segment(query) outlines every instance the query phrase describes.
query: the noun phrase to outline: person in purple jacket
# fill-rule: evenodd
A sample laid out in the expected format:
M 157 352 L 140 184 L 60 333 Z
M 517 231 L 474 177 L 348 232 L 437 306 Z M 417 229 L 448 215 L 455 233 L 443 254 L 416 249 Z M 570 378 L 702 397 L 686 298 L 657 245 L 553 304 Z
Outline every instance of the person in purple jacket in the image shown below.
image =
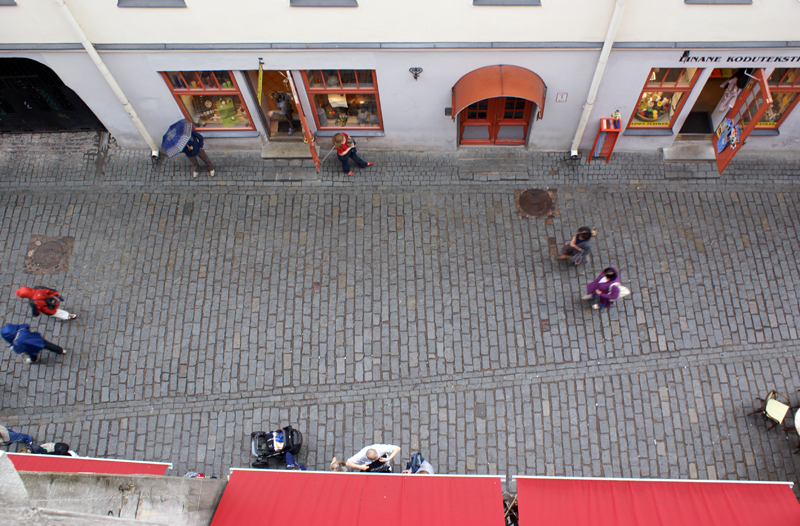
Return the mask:
M 588 294 L 584 295 L 581 299 L 594 301 L 592 308 L 596 310 L 603 308 L 608 308 L 612 306 L 614 301 L 618 298 L 620 290 L 619 272 L 613 267 L 607 267 L 602 272 L 594 281 L 586 286 Z

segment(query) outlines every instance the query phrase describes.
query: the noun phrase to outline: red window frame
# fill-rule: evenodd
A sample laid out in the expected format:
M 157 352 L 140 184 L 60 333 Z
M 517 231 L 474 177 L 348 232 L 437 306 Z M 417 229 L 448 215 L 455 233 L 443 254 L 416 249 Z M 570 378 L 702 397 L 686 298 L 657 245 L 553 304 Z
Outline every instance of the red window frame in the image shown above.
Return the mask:
M 682 110 L 689 93 L 693 90 L 702 70 L 701 68 L 652 68 L 648 73 L 647 79 L 638 97 L 633 111 L 627 125 L 627 129 L 671 129 Z M 662 125 L 643 126 L 639 125 L 631 125 L 639 109 L 639 104 L 644 93 L 653 91 L 659 91 L 680 92 L 685 94 L 674 109 L 673 114 L 668 124 Z M 696 69 L 694 74 L 687 86 L 679 86 L 676 80 L 667 82 L 668 71 L 672 69 L 680 69 L 677 79 L 681 77 L 686 69 Z M 667 71 L 660 82 L 651 81 L 650 78 L 656 73 L 656 69 Z
M 383 130 L 383 120 L 379 94 L 377 76 L 375 70 L 318 70 L 315 69 L 311 70 L 301 70 L 304 83 L 312 110 L 311 114 L 318 130 L 333 130 L 348 131 L 353 130 L 372 131 Z M 379 121 L 377 126 L 364 127 L 360 126 L 337 126 L 333 125 L 321 126 L 319 120 L 316 109 L 314 98 L 315 95 L 327 95 L 329 94 L 367 94 L 375 96 L 376 110 Z M 325 86 L 327 81 L 322 71 L 336 71 L 339 81 L 339 86 L 329 87 Z M 356 87 L 344 87 L 341 76 L 341 71 L 349 71 L 353 73 L 356 81 Z M 312 87 L 307 76 L 307 71 L 319 71 L 323 86 Z M 358 77 L 358 73 L 368 71 L 372 77 L 372 86 L 361 86 Z
M 794 99 L 788 106 L 779 120 L 773 125 L 765 125 L 757 124 L 755 129 L 778 129 L 786 118 L 790 115 L 794 108 L 800 101 L 800 73 L 793 83 L 784 83 L 786 77 L 794 70 L 800 70 L 800 68 L 786 68 L 786 71 L 777 82 L 771 80 L 767 83 L 772 94 L 779 93 L 797 93 Z M 770 79 L 773 77 L 771 73 Z
M 210 96 L 233 95 L 238 96 L 249 122 L 248 126 L 225 127 L 221 125 L 217 126 L 204 126 L 201 130 L 212 131 L 251 131 L 256 129 L 251 114 L 244 100 L 232 70 L 227 72 L 233 86 L 232 88 L 222 87 L 214 71 L 207 71 L 213 83 L 213 88 L 206 87 L 202 81 L 201 71 L 173 71 L 169 72 L 163 71 L 161 74 L 187 120 L 194 122 L 191 116 L 184 106 L 180 96 L 200 96 L 205 95 Z M 177 74 L 186 88 L 175 88 L 167 73 Z M 192 80 L 199 83 L 200 87 L 190 87 Z M 187 78 L 187 74 L 196 76 L 196 78 Z

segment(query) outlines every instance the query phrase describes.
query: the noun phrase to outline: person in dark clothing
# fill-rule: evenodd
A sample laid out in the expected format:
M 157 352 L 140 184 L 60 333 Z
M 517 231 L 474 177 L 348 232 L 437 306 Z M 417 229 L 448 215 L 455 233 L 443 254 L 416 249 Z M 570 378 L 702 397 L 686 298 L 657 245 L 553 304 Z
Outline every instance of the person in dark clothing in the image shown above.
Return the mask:
M 192 177 L 195 178 L 199 175 L 199 163 L 196 157 L 200 157 L 208 167 L 211 178 L 215 176 L 215 167 L 207 155 L 203 148 L 204 142 L 203 136 L 196 131 L 192 130 L 190 139 L 182 151 L 189 159 L 193 167 Z
M 0 438 L 4 443 L 9 444 L 18 442 L 22 442 L 26 444 L 31 445 L 34 439 L 29 435 L 22 433 L 16 432 L 0 424 Z
M 0 334 L 3 338 L 17 354 L 26 354 L 25 363 L 34 363 L 38 361 L 38 356 L 41 351 L 46 349 L 54 353 L 63 355 L 66 354 L 66 350 L 57 345 L 47 341 L 37 332 L 32 330 L 28 324 L 6 324 L 0 330 Z
M 620 290 L 620 281 L 618 271 L 613 267 L 607 267 L 595 280 L 586 286 L 588 294 L 584 295 L 581 299 L 595 301 L 591 308 L 595 309 L 610 308 L 619 296 Z
M 18 297 L 30 300 L 29 301 L 31 312 L 34 317 L 38 317 L 42 313 L 62 321 L 75 319 L 76 315 L 59 308 L 60 304 L 63 299 L 58 291 L 45 287 L 20 287 L 15 293 Z
M 287 93 L 280 91 L 272 91 L 269 96 L 271 100 L 273 100 L 277 108 L 277 111 L 270 112 L 270 118 L 274 115 L 283 115 L 289 123 L 288 135 L 292 135 L 295 130 L 294 123 L 292 117 L 292 111 L 291 98 Z
M 597 232 L 588 227 L 580 227 L 575 235 L 569 243 L 561 249 L 561 255 L 556 259 L 563 260 L 568 260 L 576 266 L 586 263 L 590 259 L 591 249 L 591 239 Z

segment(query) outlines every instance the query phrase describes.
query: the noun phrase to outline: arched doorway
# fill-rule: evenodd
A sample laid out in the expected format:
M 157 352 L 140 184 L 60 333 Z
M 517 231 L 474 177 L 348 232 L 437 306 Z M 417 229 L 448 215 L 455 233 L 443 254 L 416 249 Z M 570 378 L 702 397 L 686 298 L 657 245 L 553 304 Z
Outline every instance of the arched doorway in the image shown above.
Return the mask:
M 463 76 L 452 89 L 453 105 L 453 119 L 458 119 L 458 144 L 523 146 L 527 141 L 530 128 L 535 119 L 542 117 L 546 91 L 546 86 L 540 77 L 531 71 L 521 67 L 506 65 L 496 65 L 477 69 Z
M 48 67 L 31 59 L 21 58 L 0 58 L 0 132 L 17 133 L 72 131 L 101 131 L 106 129 L 81 99 Z

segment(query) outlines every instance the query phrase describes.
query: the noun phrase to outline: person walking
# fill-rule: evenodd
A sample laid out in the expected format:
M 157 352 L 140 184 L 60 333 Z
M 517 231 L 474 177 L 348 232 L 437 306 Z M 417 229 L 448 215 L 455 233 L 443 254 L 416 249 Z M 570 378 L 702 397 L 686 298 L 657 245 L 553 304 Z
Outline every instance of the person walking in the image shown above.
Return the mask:
M 60 304 L 64 300 L 58 291 L 45 287 L 34 287 L 32 288 L 23 286 L 16 290 L 15 295 L 21 298 L 28 299 L 31 312 L 33 317 L 37 317 L 42 313 L 55 318 L 61 321 L 73 320 L 78 316 L 59 308 Z
M 15 353 L 20 354 L 26 354 L 25 363 L 34 363 L 38 361 L 38 356 L 41 351 L 46 349 L 56 354 L 64 355 L 68 352 L 61 347 L 45 340 L 39 333 L 31 329 L 28 324 L 6 324 L 0 330 L 0 334 L 9 344 Z
M 332 139 L 335 148 L 340 162 L 341 160 L 343 172 L 350 177 L 354 175 L 350 167 L 350 159 L 352 158 L 361 168 L 365 168 L 369 166 L 373 166 L 373 162 L 364 162 L 357 154 L 355 141 L 346 133 L 341 132 L 335 134 Z
M 275 104 L 278 110 L 270 112 L 270 118 L 274 115 L 283 115 L 289 123 L 288 135 L 292 135 L 294 133 L 295 129 L 294 123 L 292 117 L 293 111 L 292 113 L 291 97 L 286 93 L 282 91 L 272 91 L 269 96 Z
M 598 310 L 602 308 L 610 308 L 618 297 L 620 292 L 620 286 L 619 274 L 614 267 L 607 267 L 602 272 L 595 280 L 586 286 L 588 294 L 581 297 L 582 300 L 591 300 L 595 302 L 592 306 L 593 309 Z
M 0 438 L 4 443 L 9 444 L 18 442 L 22 442 L 30 446 L 33 442 L 33 438 L 29 435 L 23 433 L 19 433 L 12 430 L 0 424 Z
M 556 259 L 563 260 L 568 260 L 576 266 L 586 263 L 590 260 L 591 250 L 591 238 L 596 235 L 596 231 L 586 226 L 579 228 L 575 235 L 568 244 L 561 249 L 561 255 Z
M 215 167 L 207 155 L 203 148 L 204 142 L 203 136 L 192 129 L 191 133 L 191 137 L 183 150 L 183 152 L 189 159 L 193 167 L 192 177 L 195 178 L 198 176 L 200 167 L 196 157 L 200 157 L 204 162 L 208 168 L 211 177 L 215 177 Z

